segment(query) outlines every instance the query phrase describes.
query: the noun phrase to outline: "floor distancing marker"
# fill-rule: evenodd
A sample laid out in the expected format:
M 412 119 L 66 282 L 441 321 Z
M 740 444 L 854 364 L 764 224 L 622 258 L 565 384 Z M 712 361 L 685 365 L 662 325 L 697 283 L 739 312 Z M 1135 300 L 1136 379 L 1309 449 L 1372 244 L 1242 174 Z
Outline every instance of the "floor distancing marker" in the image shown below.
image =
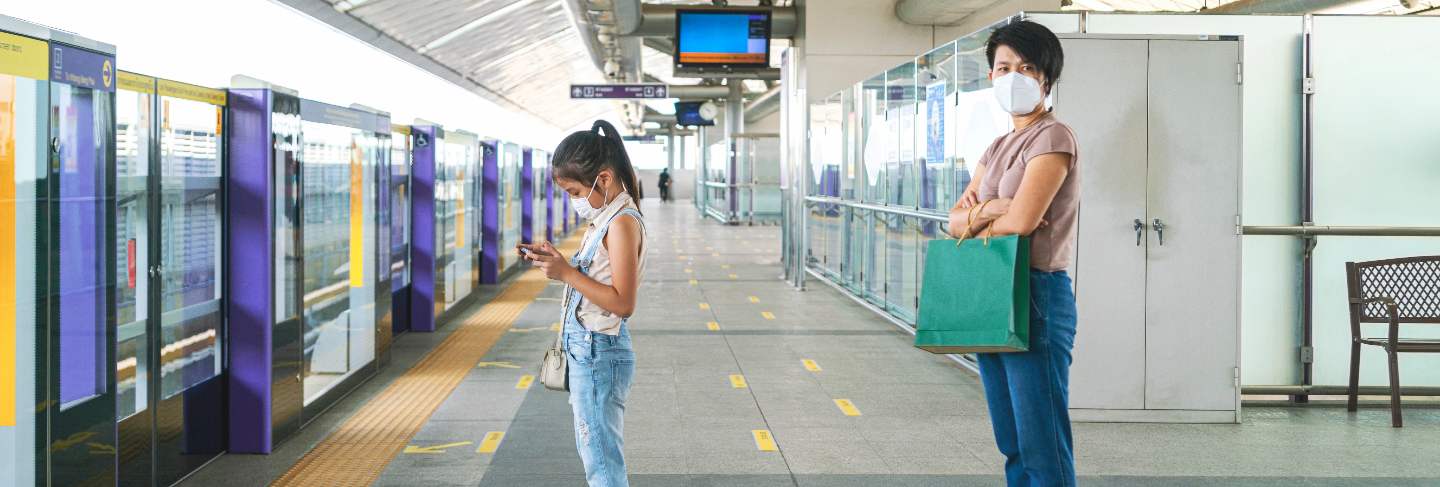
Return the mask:
M 751 431 L 758 450 L 771 452 L 779 450 L 770 431 L 766 429 L 756 429 Z
M 711 331 L 718 331 L 720 328 L 718 322 L 712 321 L 708 322 L 707 323 L 707 329 Z
M 477 448 L 476 453 L 487 454 L 496 452 L 506 433 L 502 431 L 492 431 L 487 433 L 479 447 Z
M 689 282 L 689 284 L 693 286 L 698 284 L 698 280 L 694 279 L 690 279 Z
M 561 331 L 562 326 L 561 323 L 557 322 L 556 323 L 552 323 L 550 327 L 550 331 L 557 331 L 555 332 Z
M 743 375 L 737 374 L 733 374 L 729 376 L 732 388 L 738 389 L 742 389 L 747 388 L 747 383 Z
M 684 269 L 685 274 L 689 274 L 693 273 L 693 270 L 689 268 Z
M 710 308 L 710 304 L 708 303 L 703 302 L 698 304 L 700 310 L 709 310 Z
M 526 272 L 497 296 L 474 312 L 443 341 L 412 367 L 371 399 L 274 482 L 271 486 L 370 486 L 394 458 L 401 453 L 434 412 L 547 285 L 547 280 L 537 269 Z M 578 247 L 580 237 L 578 233 L 561 244 L 562 252 L 572 254 Z
M 472 440 L 428 446 L 420 446 L 410 445 L 405 447 L 402 453 L 409 454 L 441 454 L 445 453 L 447 449 L 455 447 L 473 444 Z
M 534 379 L 534 375 L 526 374 L 521 376 L 516 385 L 516 389 L 523 390 L 527 390 L 532 386 Z
M 758 297 L 753 295 L 748 297 L 749 301 L 752 303 L 759 303 L 760 301 Z
M 773 320 L 775 319 L 775 315 L 771 312 L 767 311 L 765 311 L 761 313 L 763 317 L 767 320 Z
M 731 268 L 731 265 L 729 264 L 722 264 L 722 269 L 727 269 L 727 270 Z
M 728 276 L 729 278 L 733 280 L 738 278 L 738 275 L 734 273 L 730 273 Z
M 835 399 L 834 401 L 837 407 L 847 416 L 860 416 L 861 414 L 851 401 L 847 399 Z
M 809 359 L 805 359 L 801 361 L 806 370 L 813 372 L 818 372 L 822 370 L 818 364 L 813 360 Z

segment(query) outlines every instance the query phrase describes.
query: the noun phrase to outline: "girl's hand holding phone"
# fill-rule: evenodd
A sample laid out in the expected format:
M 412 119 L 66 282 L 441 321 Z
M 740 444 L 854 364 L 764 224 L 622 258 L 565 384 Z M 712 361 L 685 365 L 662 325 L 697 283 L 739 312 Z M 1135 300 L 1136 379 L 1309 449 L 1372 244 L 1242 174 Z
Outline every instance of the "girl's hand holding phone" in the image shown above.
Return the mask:
M 517 245 L 517 249 L 521 256 L 543 271 L 548 279 L 565 282 L 575 270 L 564 256 L 547 241 L 534 244 L 523 244 Z

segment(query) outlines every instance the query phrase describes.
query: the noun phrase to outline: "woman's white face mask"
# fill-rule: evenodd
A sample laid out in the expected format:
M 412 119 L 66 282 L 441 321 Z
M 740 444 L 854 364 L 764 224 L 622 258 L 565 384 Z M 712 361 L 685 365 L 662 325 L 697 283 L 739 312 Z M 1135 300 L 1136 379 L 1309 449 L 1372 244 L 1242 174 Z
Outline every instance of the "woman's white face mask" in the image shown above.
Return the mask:
M 1025 115 L 1033 112 L 1045 96 L 1037 80 L 1018 72 L 1012 72 L 993 79 L 993 92 L 1002 109 L 1014 115 Z

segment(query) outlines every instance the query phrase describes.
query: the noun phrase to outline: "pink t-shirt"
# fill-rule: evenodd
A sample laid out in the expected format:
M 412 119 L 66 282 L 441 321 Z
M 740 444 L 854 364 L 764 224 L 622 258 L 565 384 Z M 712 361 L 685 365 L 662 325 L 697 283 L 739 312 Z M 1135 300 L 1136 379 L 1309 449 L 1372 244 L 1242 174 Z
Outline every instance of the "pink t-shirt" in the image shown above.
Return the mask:
M 1071 156 L 1070 167 L 1065 179 L 1042 218 L 1049 223 L 1034 231 L 1031 236 L 1031 268 L 1042 271 L 1055 271 L 1067 269 L 1073 261 L 1080 191 L 1079 176 L 1076 169 L 1080 158 L 1075 136 L 1071 129 L 1050 114 L 1023 129 L 996 138 L 978 162 L 986 171 L 978 189 L 979 201 L 1001 198 L 1013 198 L 1019 188 L 1029 161 L 1038 156 L 1050 153 L 1065 153 Z

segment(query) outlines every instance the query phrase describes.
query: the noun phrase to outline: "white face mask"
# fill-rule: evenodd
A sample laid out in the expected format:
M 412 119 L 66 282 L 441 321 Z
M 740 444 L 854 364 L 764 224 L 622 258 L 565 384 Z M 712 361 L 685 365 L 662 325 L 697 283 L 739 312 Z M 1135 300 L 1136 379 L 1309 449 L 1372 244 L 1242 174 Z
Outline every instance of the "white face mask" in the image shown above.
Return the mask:
M 598 176 L 589 191 L 585 197 L 572 197 L 570 200 L 572 207 L 579 217 L 586 220 L 590 220 L 599 213 L 600 208 L 595 208 L 590 205 L 589 199 L 598 183 Z M 608 200 L 608 188 L 604 196 L 604 200 Z
M 1014 115 L 1025 115 L 1033 112 L 1044 97 L 1039 82 L 1033 78 L 1016 72 L 1012 72 L 993 80 L 994 94 L 1000 105 L 1004 110 Z

